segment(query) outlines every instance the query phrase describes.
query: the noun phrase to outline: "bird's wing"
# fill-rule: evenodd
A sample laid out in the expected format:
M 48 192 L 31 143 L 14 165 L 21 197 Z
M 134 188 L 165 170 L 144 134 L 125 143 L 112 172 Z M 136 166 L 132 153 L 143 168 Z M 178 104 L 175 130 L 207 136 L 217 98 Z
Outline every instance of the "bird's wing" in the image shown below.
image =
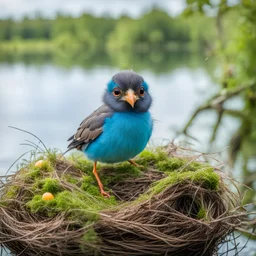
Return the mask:
M 82 146 L 89 144 L 90 142 L 94 140 L 101 134 L 103 130 L 103 126 L 105 119 L 112 116 L 113 114 L 113 110 L 111 110 L 107 105 L 103 105 L 82 121 L 76 133 L 67 140 L 72 142 L 68 145 L 69 150 L 70 149 L 76 148 L 81 151 Z

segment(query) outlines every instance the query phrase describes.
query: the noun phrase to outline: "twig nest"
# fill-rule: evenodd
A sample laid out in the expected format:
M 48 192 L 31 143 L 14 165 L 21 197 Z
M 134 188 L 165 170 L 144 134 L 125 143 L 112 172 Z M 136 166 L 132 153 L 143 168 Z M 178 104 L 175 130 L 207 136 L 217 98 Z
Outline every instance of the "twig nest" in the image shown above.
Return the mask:
M 105 187 L 112 195 L 109 199 L 101 196 L 95 179 L 92 173 L 92 164 L 84 159 L 77 159 L 59 160 L 55 153 L 50 151 L 44 154 L 45 163 L 43 171 L 39 171 L 35 164 L 36 160 L 28 164 L 11 177 L 6 177 L 7 182 L 1 186 L 0 215 L 0 242 L 14 253 L 22 253 L 22 255 L 148 255 L 212 255 L 217 251 L 218 245 L 224 241 L 225 237 L 236 229 L 241 229 L 247 213 L 241 210 L 241 200 L 229 190 L 213 167 L 194 158 L 181 156 L 176 149 L 169 150 L 143 151 L 135 161 L 144 166 L 143 170 L 127 163 L 122 163 L 114 165 L 99 165 L 101 179 Z

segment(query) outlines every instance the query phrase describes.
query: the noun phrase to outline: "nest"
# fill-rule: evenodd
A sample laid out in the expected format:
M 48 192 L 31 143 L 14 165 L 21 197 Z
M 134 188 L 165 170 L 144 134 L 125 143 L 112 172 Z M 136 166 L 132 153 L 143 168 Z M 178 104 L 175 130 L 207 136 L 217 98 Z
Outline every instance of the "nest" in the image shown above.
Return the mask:
M 81 166 L 67 160 L 61 160 L 57 158 L 49 162 L 54 169 L 45 171 L 31 168 L 33 163 L 22 167 L 16 174 L 6 177 L 1 189 L 0 212 L 0 240 L 3 246 L 7 247 L 12 253 L 19 255 L 143 255 L 185 255 L 190 256 L 201 255 L 215 255 L 220 244 L 224 242 L 225 238 L 235 230 L 242 228 L 247 213 L 241 210 L 239 198 L 228 190 L 216 170 L 212 169 L 199 179 L 184 175 L 210 167 L 180 156 L 160 153 L 161 156 L 150 155 L 146 157 L 140 156 L 137 162 L 142 163 L 148 162 L 145 168 L 134 175 L 134 171 L 126 173 L 120 179 L 110 179 L 109 177 L 114 177 L 118 166 L 101 166 L 101 177 L 108 177 L 105 184 L 114 196 L 110 199 L 106 199 L 92 193 L 92 189 L 84 186 L 87 175 Z M 39 199 L 37 206 L 33 208 L 31 203 L 44 187 L 40 182 L 48 177 L 58 182 L 58 189 L 52 188 L 58 199 L 57 193 L 66 194 L 70 193 L 82 200 L 88 200 L 88 204 L 95 205 L 96 209 L 81 207 L 73 202 L 71 197 L 67 197 L 64 211 L 60 206 L 59 201 L 45 203 Z M 209 175 L 210 171 L 218 180 L 218 184 L 213 187 Z M 171 178 L 177 173 L 182 174 L 175 181 Z M 84 165 L 86 170 L 91 170 L 90 165 Z M 131 168 L 126 164 L 124 168 Z M 107 200 L 112 201 L 109 205 Z M 174 162 L 169 161 L 175 158 Z M 168 173 L 168 168 L 172 170 Z M 37 176 L 33 172 L 37 171 Z M 97 204 L 102 206 L 97 208 Z M 192 161 L 195 165 L 191 166 Z

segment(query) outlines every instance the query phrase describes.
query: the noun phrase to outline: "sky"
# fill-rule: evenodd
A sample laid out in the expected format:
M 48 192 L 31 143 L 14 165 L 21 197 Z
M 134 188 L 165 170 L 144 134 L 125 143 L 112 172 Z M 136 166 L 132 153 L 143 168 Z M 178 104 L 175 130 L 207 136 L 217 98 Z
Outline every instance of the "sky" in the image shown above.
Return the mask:
M 162 7 L 172 15 L 177 15 L 182 12 L 185 5 L 185 0 L 95 0 L 91 1 L 81 0 L 0 0 L 0 19 L 11 17 L 18 19 L 24 16 L 24 15 L 33 16 L 36 12 L 48 17 L 53 17 L 58 12 L 72 15 L 77 16 L 83 12 L 87 12 L 95 14 L 97 16 L 108 14 L 113 17 L 118 17 L 123 14 L 127 14 L 135 18 L 150 8 L 155 5 Z

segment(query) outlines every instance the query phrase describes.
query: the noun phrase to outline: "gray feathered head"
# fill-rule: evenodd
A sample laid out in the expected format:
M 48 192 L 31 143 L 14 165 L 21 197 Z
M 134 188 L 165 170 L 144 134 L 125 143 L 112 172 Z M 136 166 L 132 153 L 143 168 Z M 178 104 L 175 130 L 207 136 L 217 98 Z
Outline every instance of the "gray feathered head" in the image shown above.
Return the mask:
M 111 81 L 107 84 L 107 89 L 104 95 L 103 100 L 105 104 L 115 111 L 122 112 L 128 111 L 135 112 L 146 112 L 150 107 L 152 103 L 152 99 L 148 91 L 148 85 L 141 76 L 132 71 L 123 71 L 118 73 L 113 76 Z

